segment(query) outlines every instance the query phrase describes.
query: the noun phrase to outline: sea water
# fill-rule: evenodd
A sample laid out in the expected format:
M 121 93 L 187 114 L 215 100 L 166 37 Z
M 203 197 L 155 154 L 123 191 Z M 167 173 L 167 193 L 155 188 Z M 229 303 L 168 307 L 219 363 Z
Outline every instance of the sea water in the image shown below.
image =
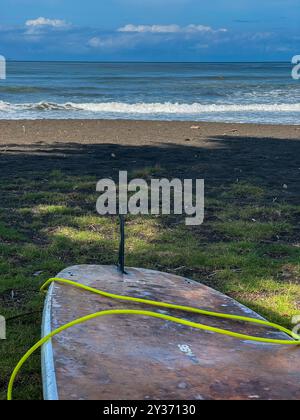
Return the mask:
M 214 121 L 246 123 L 300 124 L 300 82 L 291 77 L 292 65 L 288 63 L 90 63 L 50 62 L 7 62 L 7 80 L 0 80 L 0 119 L 121 119 Z

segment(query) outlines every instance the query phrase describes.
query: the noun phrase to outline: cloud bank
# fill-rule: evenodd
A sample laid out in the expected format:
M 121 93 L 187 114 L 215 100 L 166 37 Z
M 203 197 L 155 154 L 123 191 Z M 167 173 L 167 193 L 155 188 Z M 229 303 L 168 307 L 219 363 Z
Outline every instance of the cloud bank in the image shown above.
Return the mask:
M 37 59 L 55 60 L 64 59 L 80 60 L 139 61 L 244 61 L 289 60 L 291 56 L 298 52 L 297 48 L 299 40 L 292 31 L 281 30 L 273 31 L 252 31 L 234 27 L 216 28 L 205 23 L 181 25 L 175 23 L 167 24 L 137 24 L 129 23 L 117 28 L 106 30 L 99 28 L 76 26 L 61 18 L 44 17 L 31 18 L 18 27 L 11 27 L 0 24 L 0 53 L 10 59 L 18 60 Z
M 223 32 L 227 32 L 227 29 L 223 28 L 215 30 L 212 27 L 204 25 L 198 25 L 192 24 L 185 26 L 180 26 L 175 24 L 169 25 L 138 25 L 128 24 L 118 29 L 118 32 L 133 33 L 192 33 L 210 33 Z

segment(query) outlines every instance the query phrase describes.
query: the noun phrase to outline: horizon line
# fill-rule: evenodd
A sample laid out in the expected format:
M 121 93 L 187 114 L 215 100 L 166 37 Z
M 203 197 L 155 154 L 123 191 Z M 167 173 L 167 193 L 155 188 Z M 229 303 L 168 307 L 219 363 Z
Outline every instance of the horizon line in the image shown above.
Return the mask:
M 291 62 L 287 60 L 275 60 L 277 61 L 269 60 L 263 61 L 257 60 L 247 61 L 249 60 L 243 61 L 238 61 L 240 60 L 234 61 L 165 61 L 131 60 L 127 60 L 129 61 L 123 60 L 122 61 L 116 60 L 26 60 L 6 59 L 6 62 L 25 63 L 80 63 L 111 64 L 115 63 L 116 64 L 122 64 L 122 63 L 126 64 L 130 63 L 137 64 L 213 64 L 211 63 L 218 64 L 235 64 L 264 63 L 268 64 L 269 63 L 287 63 L 291 64 Z

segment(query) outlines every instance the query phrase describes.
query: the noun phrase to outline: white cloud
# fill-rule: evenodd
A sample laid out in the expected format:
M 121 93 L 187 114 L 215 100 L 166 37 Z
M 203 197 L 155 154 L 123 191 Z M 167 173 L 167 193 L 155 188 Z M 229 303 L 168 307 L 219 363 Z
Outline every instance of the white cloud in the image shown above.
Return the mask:
M 146 33 L 150 33 L 148 32 L 155 33 L 175 33 L 180 32 L 180 26 L 176 25 L 135 25 L 129 24 L 118 29 L 118 32 L 125 32 Z
M 118 29 L 118 32 L 135 33 L 210 33 L 223 32 L 227 32 L 227 29 L 222 28 L 216 30 L 209 26 L 191 24 L 187 26 L 180 26 L 175 24 L 169 25 L 137 25 L 129 24 Z
M 51 19 L 43 17 L 39 17 L 39 18 L 32 20 L 27 20 L 26 22 L 26 26 L 31 27 L 36 27 L 47 26 L 59 28 L 69 26 L 66 22 L 65 20 L 57 19 Z
M 184 35 L 185 40 L 196 38 L 198 39 L 197 35 L 201 34 L 210 36 L 210 38 L 221 32 L 227 32 L 227 29 L 218 29 L 216 30 L 209 26 L 192 24 L 185 26 L 181 26 L 176 24 L 168 25 L 138 25 L 128 24 L 109 34 L 105 33 L 94 36 L 87 41 L 87 46 L 96 49 L 116 50 L 119 49 L 130 48 L 143 45 L 154 48 L 156 44 L 165 42 L 172 43 L 182 35 Z M 158 36 L 150 36 L 155 33 Z
M 102 46 L 103 45 L 103 41 L 98 37 L 94 37 L 92 38 L 88 41 L 88 45 L 94 48 L 97 48 Z
M 113 50 L 116 49 L 132 47 L 140 42 L 139 41 L 139 40 L 134 37 L 130 37 L 122 35 L 118 35 L 120 36 L 112 36 L 94 37 L 90 39 L 87 43 L 88 46 L 97 49 L 109 49 Z
M 211 27 L 203 25 L 197 25 L 191 24 L 184 28 L 183 29 L 184 32 L 191 32 L 189 33 L 196 32 L 210 32 L 214 33 L 221 32 L 226 32 L 228 31 L 226 28 L 214 29 Z
M 51 19 L 43 17 L 39 17 L 39 18 L 25 21 L 25 24 L 28 29 L 29 32 L 33 32 L 37 30 L 41 30 L 42 28 L 46 28 L 61 29 L 68 28 L 71 26 L 65 20 L 57 19 Z

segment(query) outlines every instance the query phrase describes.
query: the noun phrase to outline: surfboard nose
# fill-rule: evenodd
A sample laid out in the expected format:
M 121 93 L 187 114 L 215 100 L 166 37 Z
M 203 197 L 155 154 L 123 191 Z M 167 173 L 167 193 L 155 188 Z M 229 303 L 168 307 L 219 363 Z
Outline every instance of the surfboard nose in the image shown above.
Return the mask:
M 96 319 L 63 332 L 43 347 L 43 375 L 45 399 L 74 400 L 78 399 L 123 400 L 144 400 L 148 399 L 169 400 L 226 399 L 300 399 L 299 348 L 290 348 L 233 339 L 209 332 L 203 332 L 165 320 L 139 316 L 129 316 L 124 314 Z M 124 276 L 116 266 L 83 265 L 70 267 L 59 273 L 58 277 L 82 283 L 90 287 L 120 295 L 166 302 L 261 319 L 259 315 L 226 296 L 197 282 L 171 274 L 136 268 L 127 268 Z M 64 284 L 54 283 L 49 290 L 45 305 L 43 327 L 44 334 L 75 319 L 101 311 L 129 309 L 145 310 L 145 305 L 137 302 L 126 302 L 96 295 Z M 193 322 L 202 323 L 221 328 L 259 336 L 263 335 L 275 339 L 289 339 L 285 334 L 259 325 L 237 323 L 224 319 L 208 318 L 202 315 L 155 307 L 155 312 L 179 317 Z

